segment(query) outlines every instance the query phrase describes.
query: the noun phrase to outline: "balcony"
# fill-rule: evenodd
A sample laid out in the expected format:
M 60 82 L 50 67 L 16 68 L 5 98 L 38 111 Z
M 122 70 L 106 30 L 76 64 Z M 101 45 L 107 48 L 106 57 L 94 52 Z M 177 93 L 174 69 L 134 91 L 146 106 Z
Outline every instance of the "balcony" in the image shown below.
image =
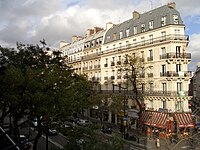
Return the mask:
M 111 66 L 115 66 L 115 64 L 112 60 L 111 65 Z
M 100 67 L 100 65 L 94 65 L 94 69 L 99 69 Z
M 106 76 L 105 75 L 104 80 L 108 80 L 108 77 Z
M 115 76 L 111 76 L 111 80 L 114 80 L 115 78 Z
M 121 65 L 121 61 L 117 61 L 117 65 Z
M 170 52 L 172 53 L 168 53 L 161 55 L 160 54 L 160 59 L 168 59 L 172 58 L 181 59 L 191 59 L 191 53 L 180 53 Z
M 108 64 L 104 64 L 104 67 L 108 67 Z
M 88 70 L 88 67 L 83 67 L 83 70 Z
M 144 96 L 154 96 L 169 97 L 180 97 L 180 95 L 181 94 L 177 93 L 177 91 L 145 91 L 141 92 L 143 91 L 138 91 L 138 94 Z M 121 90 L 119 89 L 115 89 L 113 93 L 113 90 L 102 90 L 102 93 L 109 94 L 114 94 L 112 93 L 117 94 L 121 94 Z M 126 91 L 126 96 L 132 96 L 134 95 L 133 90 L 130 89 Z M 188 92 L 186 91 L 183 92 L 185 96 L 188 96 Z
M 178 72 L 172 71 L 169 71 L 165 72 L 160 72 L 160 77 L 192 77 L 192 71 L 182 71 Z
M 145 73 L 141 73 L 143 74 L 139 74 L 139 78 L 145 78 Z
M 148 73 L 147 76 L 148 74 L 148 78 L 152 78 L 153 77 L 153 73 Z
M 100 78 L 98 77 L 92 77 L 92 79 L 90 79 L 94 82 L 96 82 L 100 81 Z
M 118 74 L 117 79 L 121 79 L 121 75 L 119 75 Z
M 89 69 L 92 70 L 94 68 L 91 66 L 89 66 Z
M 153 56 L 149 56 L 151 57 L 147 57 L 148 62 L 149 61 L 153 61 Z

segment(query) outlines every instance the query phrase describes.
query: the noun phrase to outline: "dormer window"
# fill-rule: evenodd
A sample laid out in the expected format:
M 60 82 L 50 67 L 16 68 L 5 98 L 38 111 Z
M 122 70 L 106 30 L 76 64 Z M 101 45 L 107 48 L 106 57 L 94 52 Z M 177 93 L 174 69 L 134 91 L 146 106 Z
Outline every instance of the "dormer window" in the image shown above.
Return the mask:
M 137 26 L 134 26 L 133 29 L 133 33 L 134 35 L 137 34 Z
M 150 21 L 149 24 L 149 30 L 152 30 L 153 28 L 153 21 Z
M 145 24 L 141 24 L 141 32 L 145 32 Z
M 130 31 L 130 29 L 127 29 L 126 32 L 126 37 L 129 37 Z
M 165 16 L 161 18 L 161 26 L 165 26 L 166 24 L 166 16 Z
M 178 15 L 173 15 L 173 18 L 174 24 L 179 24 L 179 20 Z
M 107 37 L 107 39 L 108 41 L 111 37 L 109 34 Z
M 120 34 L 120 39 L 124 38 L 123 37 L 123 32 L 121 30 L 120 32 L 119 36 Z

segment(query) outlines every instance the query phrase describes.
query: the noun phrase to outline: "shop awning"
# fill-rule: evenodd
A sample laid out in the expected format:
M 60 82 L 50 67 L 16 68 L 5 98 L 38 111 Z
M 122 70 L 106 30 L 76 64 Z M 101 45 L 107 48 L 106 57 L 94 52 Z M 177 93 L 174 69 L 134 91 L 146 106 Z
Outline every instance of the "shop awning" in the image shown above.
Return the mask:
M 179 127 L 194 127 L 194 124 L 192 120 L 192 114 L 190 113 L 176 113 L 174 114 L 175 120 L 176 120 Z
M 143 111 L 141 115 L 140 121 L 145 124 L 150 126 L 154 126 L 160 128 L 166 128 L 166 126 L 169 115 L 168 113 L 155 112 L 149 111 Z

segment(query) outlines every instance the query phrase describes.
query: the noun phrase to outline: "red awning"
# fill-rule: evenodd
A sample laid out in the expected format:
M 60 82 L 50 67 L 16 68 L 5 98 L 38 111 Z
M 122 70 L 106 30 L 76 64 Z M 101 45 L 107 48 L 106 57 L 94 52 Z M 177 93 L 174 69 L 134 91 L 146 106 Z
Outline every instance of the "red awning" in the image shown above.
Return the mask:
M 145 124 L 150 126 L 154 126 L 160 128 L 166 128 L 167 120 L 169 116 L 169 114 L 167 113 L 156 112 L 148 111 L 143 111 L 141 115 L 140 121 Z
M 175 120 L 176 120 L 179 127 L 194 127 L 194 124 L 192 120 L 192 114 L 190 113 L 176 113 L 174 114 Z

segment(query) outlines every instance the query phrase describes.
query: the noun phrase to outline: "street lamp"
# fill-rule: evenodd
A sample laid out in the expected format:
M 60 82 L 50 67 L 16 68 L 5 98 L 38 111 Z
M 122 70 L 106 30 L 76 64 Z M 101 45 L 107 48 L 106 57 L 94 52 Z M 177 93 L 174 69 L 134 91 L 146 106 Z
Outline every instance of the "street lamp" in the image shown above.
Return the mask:
M 123 129 L 123 132 L 124 136 L 123 136 L 125 140 L 126 138 L 126 132 L 125 128 L 126 126 L 124 121 L 125 121 L 126 105 L 125 103 L 126 101 L 125 89 L 126 91 L 128 88 L 127 86 L 126 88 L 121 86 L 122 85 L 117 85 L 113 84 L 113 87 L 115 86 L 119 87 L 121 91 L 122 88 L 124 91 L 123 96 L 124 94 L 124 105 L 123 103 L 124 107 L 123 105 L 124 108 L 123 113 L 124 111 L 124 116 L 122 122 L 121 120 L 121 124 L 123 121 L 123 127 L 122 125 Z M 114 88 L 113 88 L 113 92 L 114 92 Z M 120 92 L 120 91 L 119 90 L 119 92 Z M 126 121 L 126 123 L 127 123 L 127 122 Z

